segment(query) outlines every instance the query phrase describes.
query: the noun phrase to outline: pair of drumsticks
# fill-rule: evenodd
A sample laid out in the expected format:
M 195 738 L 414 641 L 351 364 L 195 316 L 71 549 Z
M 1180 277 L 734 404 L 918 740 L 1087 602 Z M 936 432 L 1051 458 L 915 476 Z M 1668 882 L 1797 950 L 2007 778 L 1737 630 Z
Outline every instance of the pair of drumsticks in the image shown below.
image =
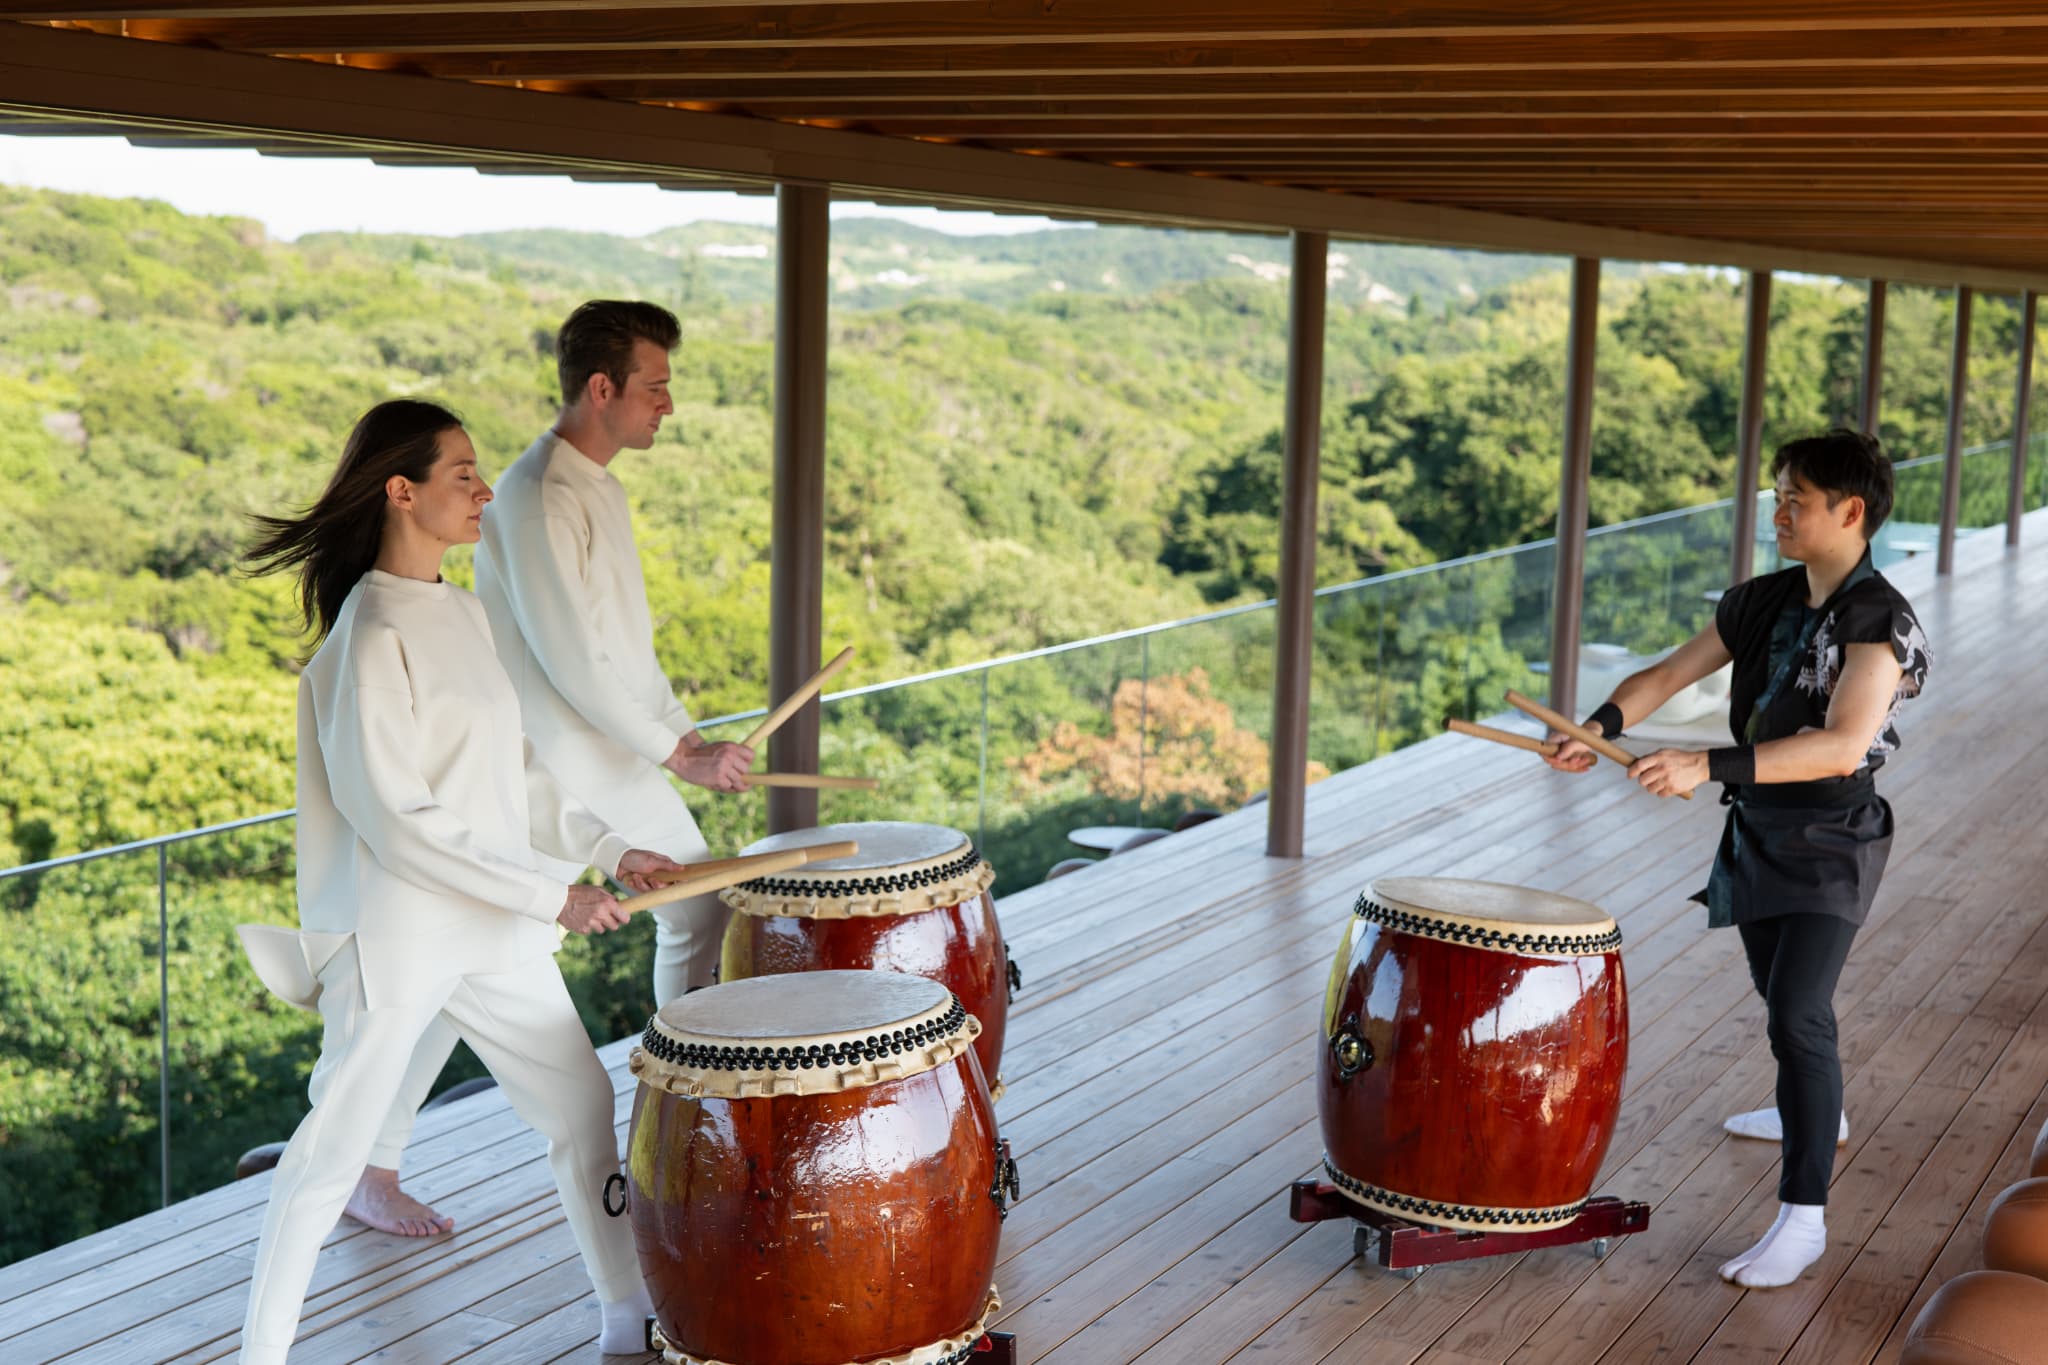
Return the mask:
M 620 907 L 629 913 L 724 889 L 745 882 L 771 876 L 812 862 L 853 856 L 859 848 L 853 841 L 840 841 L 769 853 L 749 855 L 685 865 L 657 889 L 622 901 Z M 854 651 L 850 645 L 768 713 L 743 742 L 755 751 L 850 662 Z M 878 784 L 875 778 L 791 773 L 748 773 L 743 780 L 748 787 L 873 790 Z
M 824 685 L 850 662 L 854 649 L 849 645 L 768 714 L 743 741 L 746 747 L 759 751 L 760 746 L 804 705 L 821 691 Z M 748 787 L 770 787 L 816 789 L 847 789 L 874 790 L 878 785 L 877 779 L 869 777 L 792 773 L 750 773 L 743 779 Z
M 1600 756 L 1620 765 L 1624 772 L 1637 760 L 1635 756 L 1603 736 L 1573 722 L 1564 716 L 1510 688 L 1505 695 L 1508 704 L 1562 734 L 1579 741 Z M 1455 718 L 1446 718 L 1446 728 L 1455 732 L 1547 756 L 1554 756 L 1560 747 L 1554 743 Z M 1691 791 L 1677 793 L 1683 799 L 1691 800 Z

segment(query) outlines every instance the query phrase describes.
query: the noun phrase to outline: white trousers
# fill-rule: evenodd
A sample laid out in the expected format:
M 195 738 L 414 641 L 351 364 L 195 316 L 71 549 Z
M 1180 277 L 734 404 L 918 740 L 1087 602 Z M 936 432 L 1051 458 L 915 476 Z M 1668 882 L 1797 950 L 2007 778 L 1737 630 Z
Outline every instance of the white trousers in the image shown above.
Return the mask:
M 654 1010 L 690 990 L 711 984 L 720 953 L 728 910 L 715 893 L 655 908 L 648 913 L 654 922 L 655 946 L 652 985 Z M 660 790 L 645 800 L 626 800 L 619 794 L 577 793 L 581 799 L 637 848 L 652 850 L 684 864 L 704 860 L 711 853 L 685 803 L 663 776 Z M 583 870 L 545 855 L 536 855 L 541 869 L 568 882 L 576 879 Z
M 730 912 L 715 893 L 651 909 L 655 942 L 652 977 L 653 1011 L 692 990 L 711 985 L 720 959 L 723 934 Z M 399 1090 L 370 1150 L 368 1164 L 398 1171 L 419 1111 L 459 1041 L 455 1028 L 439 1017 L 428 1025 L 408 1066 Z M 681 817 L 664 822 L 664 827 L 638 830 L 616 825 L 638 847 L 652 849 L 683 863 L 707 858 L 709 849 L 679 798 L 674 809 Z M 311 1103 L 319 1105 L 328 1063 L 324 1050 L 309 1085 Z M 567 881 L 581 876 L 582 869 L 541 856 L 545 869 Z
M 317 1102 L 293 1135 L 277 1166 L 256 1259 L 240 1357 L 242 1365 L 274 1365 L 287 1359 L 322 1241 L 334 1227 L 379 1136 L 378 1122 L 390 1113 L 424 1035 L 440 1021 L 470 1046 L 493 1074 L 517 1114 L 549 1140 L 548 1156 L 569 1225 L 600 1302 L 627 1300 L 643 1288 L 630 1226 L 603 1213 L 603 1184 L 619 1170 L 613 1087 L 586 1034 L 552 957 L 542 957 L 512 972 L 455 977 L 429 995 L 376 1010 L 365 1009 L 353 943 L 320 973 L 323 1035 Z

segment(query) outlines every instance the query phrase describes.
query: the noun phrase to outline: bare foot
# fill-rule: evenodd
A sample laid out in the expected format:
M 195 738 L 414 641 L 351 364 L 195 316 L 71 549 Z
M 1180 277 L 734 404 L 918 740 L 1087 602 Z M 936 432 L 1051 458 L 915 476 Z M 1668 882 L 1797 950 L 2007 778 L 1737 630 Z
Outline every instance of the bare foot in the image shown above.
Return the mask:
M 367 1166 L 345 1208 L 346 1215 L 374 1229 L 401 1236 L 424 1237 L 446 1234 L 454 1229 L 454 1221 L 400 1190 L 397 1170 Z

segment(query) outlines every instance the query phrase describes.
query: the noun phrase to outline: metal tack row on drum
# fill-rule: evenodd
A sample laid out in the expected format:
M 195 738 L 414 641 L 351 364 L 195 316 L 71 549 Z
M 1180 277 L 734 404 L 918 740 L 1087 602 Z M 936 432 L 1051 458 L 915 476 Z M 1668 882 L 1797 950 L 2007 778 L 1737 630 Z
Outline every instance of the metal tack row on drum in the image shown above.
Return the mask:
M 1300 1222 L 1347 1215 L 1362 1224 L 1355 1246 L 1396 1269 L 1589 1240 L 1603 1253 L 1609 1237 L 1647 1227 L 1647 1206 L 1589 1197 L 1618 1115 L 1628 1051 L 1628 1016 L 1619 931 L 1612 918 L 1590 903 L 1527 888 L 1444 878 L 1377 878 L 1358 898 L 1333 963 L 1324 1003 L 1317 1089 L 1328 1181 L 1296 1184 L 1290 1212 Z

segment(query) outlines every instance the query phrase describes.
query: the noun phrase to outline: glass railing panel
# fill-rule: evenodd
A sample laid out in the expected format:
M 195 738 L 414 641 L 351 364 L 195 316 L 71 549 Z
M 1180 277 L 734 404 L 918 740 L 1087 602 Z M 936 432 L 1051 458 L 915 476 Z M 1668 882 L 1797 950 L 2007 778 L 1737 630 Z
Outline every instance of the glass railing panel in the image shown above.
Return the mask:
M 1582 633 L 1585 648 L 1625 650 L 1634 658 L 1662 654 L 1691 636 L 1713 618 L 1714 605 L 1730 581 L 1733 504 L 1723 502 L 1675 515 L 1594 531 L 1588 538 Z
M 2011 441 L 2006 440 L 1965 451 L 1962 457 L 1958 519 L 1959 535 L 2005 524 L 2009 495 Z
M 1942 456 L 1929 456 L 1898 462 L 1894 468 L 1894 504 L 1891 516 L 1872 540 L 1873 561 L 1880 570 L 1921 554 L 1933 554 L 1938 547 L 1942 470 Z
M 1227 813 L 1267 790 L 1270 780 L 1276 612 L 1267 606 L 1183 624 L 1148 635 L 1148 722 L 1145 729 L 1145 796 L 1143 824 L 1168 829 L 1189 811 L 1210 810 Z
M 162 1096 L 158 865 L 154 849 L 141 849 L 0 879 L 0 911 L 8 930 L 0 946 L 0 1161 L 0 1265 L 36 1253 L 158 1208 L 177 1185 L 166 1186 Z
M 984 708 L 988 670 L 980 669 L 909 682 L 833 700 L 823 708 L 819 767 L 823 773 L 876 778 L 880 784 L 875 791 L 831 790 L 820 792 L 819 817 L 824 824 L 890 819 L 952 826 L 980 843 L 984 838 Z M 765 813 L 765 798 L 756 796 L 752 804 Z
M 297 926 L 293 841 L 295 821 L 286 820 L 202 835 L 165 846 L 170 1042 L 169 1124 L 172 1199 L 183 1199 L 234 1180 L 238 1157 L 254 1147 L 287 1140 L 307 1109 L 306 1081 L 318 1052 L 321 1029 L 317 1015 L 288 1006 L 270 994 L 249 966 L 234 927 L 245 922 Z
M 1392 624 L 1387 606 L 1389 580 L 1381 578 L 1319 594 L 1315 600 L 1308 756 L 1333 773 L 1355 766 L 1378 756 L 1380 709 L 1384 702 L 1387 635 Z
M 986 671 L 988 701 L 985 815 L 978 804 L 975 813 L 985 852 L 997 869 L 1001 889 L 1012 890 L 1036 884 L 1057 861 L 1090 853 L 1068 837 L 1077 829 L 1139 825 L 1144 789 L 1141 732 L 1147 722 L 1143 640 L 1126 638 L 992 665 Z M 964 710 L 959 753 L 944 754 L 943 762 L 978 762 L 977 742 L 967 736 L 981 723 L 978 694 L 972 709 Z

